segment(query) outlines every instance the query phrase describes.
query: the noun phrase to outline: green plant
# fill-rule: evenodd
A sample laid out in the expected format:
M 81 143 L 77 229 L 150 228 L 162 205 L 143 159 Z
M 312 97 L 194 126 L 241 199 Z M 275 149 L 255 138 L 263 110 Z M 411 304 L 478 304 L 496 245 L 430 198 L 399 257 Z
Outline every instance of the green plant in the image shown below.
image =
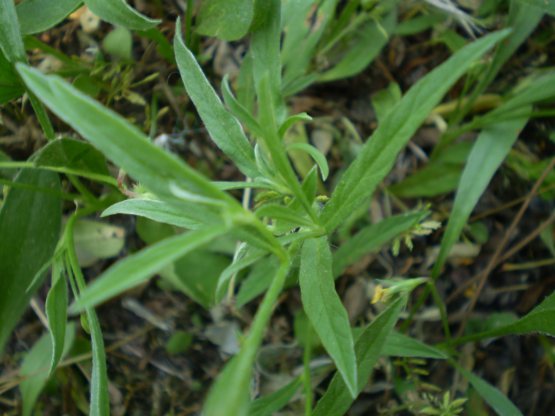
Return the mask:
M 6 181 L 8 188 L 0 213 L 0 230 L 23 241 L 0 240 L 0 265 L 3 278 L 0 288 L 1 349 L 33 293 L 40 285 L 47 269 L 51 269 L 51 284 L 46 303 L 51 349 L 42 338 L 35 348 L 50 356 L 49 374 L 56 370 L 74 330 L 67 317 L 80 314 L 83 328 L 91 334 L 92 352 L 90 414 L 109 414 L 108 385 L 105 352 L 95 306 L 144 282 L 157 273 L 182 288 L 190 297 L 207 307 L 236 296 L 242 305 L 263 293 L 263 298 L 238 354 L 230 360 L 210 390 L 203 409 L 205 415 L 270 414 L 284 406 L 302 385 L 305 390 L 307 415 L 343 415 L 365 387 L 380 356 L 388 354 L 448 360 L 499 414 L 521 414 L 511 402 L 490 384 L 457 365 L 455 347 L 469 341 L 510 334 L 544 333 L 554 335 L 555 294 L 550 296 L 523 318 L 482 332 L 460 337 L 451 337 L 445 306 L 435 286 L 451 248 L 459 237 L 481 194 L 513 145 L 528 119 L 534 115 L 533 106 L 555 96 L 553 71 L 533 77 L 502 99 L 495 108 L 468 121 L 466 116 L 508 58 L 534 26 L 528 16 L 537 24 L 544 11 L 524 12 L 518 2 L 511 2 L 515 28 L 495 32 L 469 43 L 421 79 L 382 114 L 378 128 L 364 144 L 329 196 L 318 195 L 318 183 L 330 174 L 325 156 L 308 143 L 286 146 L 283 135 L 296 123 L 310 121 L 308 114 L 289 114 L 285 98 L 316 81 L 328 81 L 358 73 L 386 42 L 378 42 L 362 61 L 355 60 L 363 44 L 359 39 L 331 70 L 311 69 L 311 61 L 356 33 L 364 39 L 393 28 L 396 2 L 383 2 L 383 7 L 358 9 L 361 2 L 353 1 L 335 15 L 337 2 L 325 2 L 315 11 L 319 30 L 297 24 L 314 4 L 288 2 L 283 12 L 287 34 L 282 44 L 281 1 L 233 2 L 241 18 L 231 32 L 222 32 L 229 16 L 220 14 L 217 5 L 230 6 L 218 1 L 201 9 L 199 32 L 234 40 L 249 34 L 251 43 L 241 71 L 236 98 L 227 79 L 222 82 L 223 103 L 182 38 L 179 20 L 173 45 L 175 59 L 186 90 L 213 141 L 247 179 L 243 181 L 214 182 L 173 155 L 154 145 L 141 130 L 56 75 L 45 75 L 27 64 L 21 33 L 33 33 L 54 25 L 81 2 L 60 2 L 60 9 L 44 6 L 44 25 L 15 18 L 17 9 L 11 0 L 0 0 L 0 42 L 10 85 L 3 90 L 6 101 L 27 90 L 49 143 L 27 162 L 0 161 L 0 168 L 21 169 L 17 176 Z M 462 150 L 456 200 L 430 278 L 394 279 L 383 282 L 383 311 L 366 326 L 355 332 L 333 283 L 349 265 L 393 240 L 393 251 L 398 252 L 401 239 L 410 247 L 412 236 L 427 234 L 440 225 L 434 221 L 424 221 L 429 214 L 427 208 L 388 218 L 359 230 L 336 250 L 331 250 L 335 231 L 349 221 L 353 213 L 364 207 L 393 166 L 397 156 L 455 83 L 466 74 L 467 101 L 461 100 L 447 130 L 435 150 L 436 159 L 448 151 L 461 131 L 481 130 L 471 149 Z M 305 373 L 270 396 L 251 401 L 249 397 L 253 364 L 280 293 L 299 282 L 303 308 L 315 334 L 338 370 L 312 410 L 310 358 L 311 342 L 305 345 Z M 76 221 L 100 210 L 104 215 L 130 214 L 177 227 L 181 231 L 154 239 L 147 247 L 118 262 L 87 286 L 79 264 L 73 238 Z M 446 342 L 433 348 L 393 331 L 413 289 L 425 284 L 422 304 L 429 291 L 441 312 Z M 239 242 L 232 261 L 205 290 L 167 270 L 190 253 L 205 253 L 208 244 L 226 237 Z M 138 30 L 150 29 L 156 22 L 137 14 L 122 2 L 84 1 L 102 19 Z M 115 195 L 120 184 L 108 174 L 105 157 L 137 182 L 128 199 L 118 202 L 93 195 L 78 178 L 85 178 L 109 185 Z M 43 104 L 88 142 L 55 137 Z M 457 415 L 465 399 L 451 400 L 447 392 L 438 406 L 421 409 L 422 414 Z M 305 152 L 314 162 L 308 173 L 297 172 L 290 158 L 292 151 Z M 61 198 L 78 201 L 78 208 L 70 215 L 61 232 Z M 247 195 L 241 204 L 228 190 L 256 191 L 257 205 L 252 207 Z M 59 174 L 65 174 L 79 194 L 69 195 L 60 189 Z M 237 273 L 250 267 L 264 269 L 253 278 L 237 282 Z M 15 253 L 35 238 L 41 242 L 23 250 L 33 261 L 23 262 Z M 482 58 L 502 41 L 512 46 L 493 51 L 492 64 Z M 304 42 L 300 60 L 291 55 L 300 38 Z M 42 376 L 32 387 L 39 390 L 46 380 Z M 32 352 L 28 357 L 29 367 L 37 368 Z M 69 308 L 68 284 L 75 300 Z

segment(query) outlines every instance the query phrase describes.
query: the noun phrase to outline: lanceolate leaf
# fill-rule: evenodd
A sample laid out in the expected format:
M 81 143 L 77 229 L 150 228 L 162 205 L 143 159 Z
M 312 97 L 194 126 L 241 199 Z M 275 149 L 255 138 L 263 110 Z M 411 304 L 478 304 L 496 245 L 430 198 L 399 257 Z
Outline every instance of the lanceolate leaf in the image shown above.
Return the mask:
M 189 252 L 209 242 L 214 238 L 228 230 L 222 226 L 213 226 L 170 237 L 122 260 L 109 269 L 94 282 L 84 290 L 71 308 L 74 313 L 94 306 L 143 282 L 167 265 Z
M 210 416 L 233 415 L 239 416 L 247 414 L 249 405 L 248 401 L 251 382 L 252 369 L 256 358 L 256 354 L 261 342 L 275 304 L 282 289 L 289 270 L 289 259 L 285 258 L 277 270 L 271 285 L 266 294 L 257 312 L 249 334 L 241 349 L 240 353 L 229 362 L 212 387 L 203 409 L 203 416 Z
M 299 278 L 303 307 L 322 343 L 326 350 L 332 358 L 350 392 L 352 397 L 356 397 L 357 391 L 357 364 L 354 343 L 348 315 L 336 291 L 332 271 L 332 256 L 326 236 L 315 239 L 310 239 L 304 242 L 301 254 L 301 261 Z
M 333 254 L 333 272 L 335 277 L 340 276 L 345 269 L 350 265 L 354 263 L 365 255 L 378 251 L 388 242 L 399 235 L 407 231 L 425 217 L 427 213 L 423 211 L 389 217 L 377 223 L 363 228 L 341 245 L 337 251 Z
M 17 5 L 16 9 L 21 31 L 21 33 L 25 35 L 39 33 L 47 30 L 54 26 L 63 20 L 82 3 L 82 0 L 58 0 L 54 1 L 48 0 L 25 0 Z
M 174 39 L 174 48 L 179 71 L 188 94 L 195 105 L 212 139 L 235 163 L 244 174 L 253 178 L 259 176 L 254 159 L 254 152 L 237 119 L 226 110 L 221 101 L 205 76 L 193 55 L 187 48 L 182 40 L 179 19 L 176 26 L 176 35 Z
M 28 305 L 29 300 L 33 293 L 26 290 L 35 275 L 53 254 L 58 240 L 61 223 L 61 202 L 55 195 L 60 192 L 60 184 L 57 174 L 45 171 L 27 170 L 22 170 L 15 179 L 16 184 L 35 186 L 46 191 L 50 190 L 54 193 L 38 192 L 14 187 L 10 189 L 0 211 L 0 328 L 0 355 L 12 330 Z
M 201 3 L 201 8 L 197 18 L 199 22 L 196 28 L 197 32 L 203 35 L 216 37 L 228 41 L 237 40 L 246 35 L 251 25 L 254 13 L 254 4 L 255 0 L 209 0 Z
M 55 260 L 52 267 L 52 285 L 47 297 L 45 306 L 52 345 L 52 354 L 49 373 L 53 372 L 62 356 L 66 331 L 67 313 L 68 300 L 67 285 L 63 274 L 60 260 Z
M 387 339 L 395 324 L 402 309 L 406 303 L 406 297 L 399 297 L 386 308 L 366 329 L 357 339 L 355 347 L 357 363 L 358 365 L 357 396 L 367 383 L 375 364 L 380 356 Z M 354 400 L 340 375 L 336 374 L 333 378 L 325 394 L 318 402 L 312 416 L 344 416 Z
M 483 379 L 477 376 L 469 371 L 454 363 L 453 363 L 458 370 L 469 381 L 476 391 L 484 400 L 487 403 L 492 407 L 499 416 L 522 416 L 521 412 L 503 393 Z
M 249 408 L 248 416 L 271 416 L 276 412 L 277 412 L 287 404 L 302 384 L 302 379 L 298 377 L 280 389 L 270 394 L 259 398 L 252 402 Z
M 16 12 L 15 5 L 13 0 L 0 0 L 0 47 L 8 61 L 14 64 L 17 62 L 22 62 L 26 60 L 25 48 L 21 37 L 19 25 Z
M 234 201 L 205 178 L 175 157 L 156 146 L 139 130 L 115 113 L 79 91 L 57 76 L 47 76 L 22 64 L 17 66 L 28 87 L 49 107 L 60 117 L 91 142 L 119 166 L 153 192 L 178 202 L 183 199 L 175 195 L 175 186 L 183 187 L 192 194 L 205 198 L 233 203 Z
M 393 109 L 387 115 L 382 123 L 363 147 L 361 152 L 344 174 L 322 214 L 322 221 L 328 231 L 332 231 L 356 208 L 371 195 L 376 187 L 390 171 L 397 155 L 448 90 L 471 66 L 474 62 L 496 43 L 505 37 L 509 32 L 505 30 L 491 34 L 464 47 L 456 53 L 444 63 L 417 82 Z
M 119 214 L 124 214 L 140 216 L 159 222 L 173 225 L 187 229 L 197 229 L 200 225 L 199 220 L 202 213 L 207 223 L 215 217 L 209 215 L 209 212 L 203 212 L 203 210 L 198 210 L 198 205 L 191 204 L 190 210 L 185 210 L 181 206 L 178 208 L 159 200 L 135 198 L 122 201 L 111 206 L 102 212 L 102 217 Z
M 104 20 L 115 25 L 123 26 L 133 30 L 147 30 L 154 27 L 161 22 L 158 20 L 151 19 L 141 14 L 127 4 L 125 0 L 83 0 L 89 9 L 103 20 Z
M 527 122 L 527 118 L 517 118 L 517 119 L 501 122 L 486 128 L 481 132 L 468 158 L 467 163 L 460 180 L 452 211 L 442 242 L 439 255 L 431 275 L 438 277 L 451 249 L 458 239 L 462 230 L 477 202 L 489 183 L 493 175 L 505 158 L 516 140 L 521 130 Z

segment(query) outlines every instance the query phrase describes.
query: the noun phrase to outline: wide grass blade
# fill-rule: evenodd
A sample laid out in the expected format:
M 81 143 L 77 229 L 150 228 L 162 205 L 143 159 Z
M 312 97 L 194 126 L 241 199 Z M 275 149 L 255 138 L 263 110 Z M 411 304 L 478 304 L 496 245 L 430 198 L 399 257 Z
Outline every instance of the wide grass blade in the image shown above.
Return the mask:
M 27 306 L 33 292 L 27 290 L 35 275 L 53 254 L 58 241 L 61 224 L 61 201 L 57 198 L 60 191 L 60 182 L 57 174 L 45 171 L 27 170 L 22 170 L 15 179 L 15 184 L 43 188 L 45 192 L 37 192 L 26 189 L 11 188 L 3 202 L 0 214 L 0 355 L 8 338 Z
M 363 202 L 369 198 L 377 186 L 390 171 L 398 154 L 433 109 L 452 86 L 474 63 L 480 57 L 508 34 L 508 30 L 493 33 L 466 46 L 457 52 L 445 62 L 417 82 L 391 111 L 366 143 L 355 160 L 344 174 L 322 214 L 322 221 L 328 231 L 332 231 L 343 221 Z
M 486 128 L 482 131 L 473 147 L 460 180 L 453 207 L 447 227 L 441 245 L 440 251 L 431 276 L 438 277 L 451 249 L 458 239 L 467 221 L 479 198 L 485 190 L 494 174 L 505 158 L 528 120 L 527 118 L 517 118 L 517 119 L 501 122 Z
M 322 343 L 326 350 L 333 360 L 352 396 L 356 398 L 357 390 L 357 364 L 354 343 L 348 315 L 336 291 L 332 271 L 332 257 L 327 237 L 321 237 L 316 239 L 310 239 L 304 242 L 302 249 L 299 278 L 303 307 Z
M 91 11 L 105 21 L 117 25 L 125 27 L 129 29 L 145 31 L 154 27 L 160 23 L 160 20 L 151 19 L 141 14 L 127 4 L 125 0 L 84 0 L 84 2 Z
M 150 246 L 133 255 L 132 255 L 117 263 L 86 288 L 72 306 L 70 310 L 74 313 L 97 305 L 108 299 L 121 293 L 143 282 L 167 265 L 177 260 L 182 256 L 203 245 L 227 231 L 225 226 L 212 226 L 167 238 L 156 244 Z

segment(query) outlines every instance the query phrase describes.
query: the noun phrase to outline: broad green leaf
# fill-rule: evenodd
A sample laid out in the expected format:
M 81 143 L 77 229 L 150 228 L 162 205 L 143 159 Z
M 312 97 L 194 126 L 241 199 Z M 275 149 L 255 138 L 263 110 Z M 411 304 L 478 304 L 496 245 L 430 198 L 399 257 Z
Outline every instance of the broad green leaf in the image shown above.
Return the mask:
M 119 26 L 115 28 L 105 36 L 102 42 L 102 49 L 114 58 L 126 61 L 132 61 L 133 56 L 132 55 L 133 43 L 132 34 L 129 29 Z
M 382 352 L 383 355 L 398 357 L 411 357 L 435 359 L 445 359 L 449 356 L 444 352 L 434 347 L 428 345 L 416 339 L 407 336 L 395 331 L 392 331 L 387 338 L 384 346 Z
M 203 35 L 219 38 L 228 41 L 238 40 L 245 36 L 250 28 L 254 13 L 254 4 L 255 0 L 208 0 L 202 2 L 200 10 L 197 16 L 197 22 L 196 31 Z
M 431 276 L 438 276 L 453 246 L 456 242 L 478 200 L 486 188 L 494 174 L 505 158 L 528 120 L 526 117 L 512 120 L 501 122 L 486 128 L 481 132 L 473 147 L 460 180 L 447 228 L 443 237 L 439 254 Z
M 305 152 L 309 154 L 317 164 L 321 174 L 322 180 L 326 180 L 329 174 L 329 168 L 325 156 L 315 147 L 306 143 L 293 143 L 287 146 L 287 150 L 300 150 Z
M 16 10 L 21 32 L 22 34 L 27 35 L 43 32 L 55 26 L 63 20 L 78 7 L 82 4 L 82 0 L 58 0 L 54 1 L 48 0 L 25 0 L 16 5 Z
M 383 312 L 378 315 L 362 333 L 358 338 L 355 345 L 356 358 L 358 365 L 357 396 L 368 382 L 374 366 L 381 354 L 386 343 L 388 337 L 392 331 L 402 310 L 406 303 L 406 297 L 401 296 L 390 304 Z M 336 373 L 330 383 L 324 395 L 318 402 L 312 416 L 344 416 L 354 400 L 349 391 L 342 378 Z
M 487 403 L 492 407 L 499 416 L 522 416 L 521 411 L 499 390 L 480 377 L 479 377 L 458 365 L 454 365 L 457 369 L 471 384 L 478 393 L 484 400 Z
M 89 9 L 103 20 L 107 22 L 134 30 L 140 30 L 144 31 L 154 27 L 160 23 L 160 20 L 151 19 L 141 14 L 127 4 L 125 0 L 84 0 L 84 2 Z
M 342 46 L 346 52 L 339 62 L 330 69 L 319 76 L 319 81 L 331 81 L 349 77 L 355 75 L 360 72 L 370 64 L 388 42 L 389 38 L 395 27 L 396 21 L 396 12 L 392 12 L 378 21 L 373 19 L 364 23 L 354 32 L 354 36 L 349 41 L 348 47 Z
M 332 256 L 326 236 L 315 239 L 310 239 L 304 242 L 301 254 L 301 261 L 299 279 L 303 307 L 324 347 L 333 360 L 338 370 L 349 389 L 352 397 L 356 397 L 357 391 L 357 362 L 355 356 L 355 347 L 348 315 L 336 291 L 332 271 Z
M 50 142 L 33 156 L 33 161 L 36 166 L 46 167 L 63 168 L 73 171 L 80 176 L 89 177 L 94 180 L 97 175 L 109 176 L 110 174 L 107 167 L 105 157 L 96 149 L 88 143 L 70 138 L 61 138 Z
M 80 296 L 70 308 L 73 313 L 95 306 L 110 298 L 119 294 L 143 282 L 169 264 L 195 249 L 207 243 L 228 230 L 221 226 L 213 226 L 173 236 L 146 248 L 133 255 L 127 257 L 110 268 L 105 272 L 83 291 Z
M 24 88 L 12 66 L 5 57 L 1 49 L 0 50 L 0 104 L 3 104 L 13 99 L 20 97 L 24 93 Z
M 525 5 L 534 6 L 532 7 L 537 8 L 553 16 L 555 16 L 555 2 L 552 0 L 517 0 Z
M 0 0 L 0 48 L 7 59 L 10 63 L 23 62 L 26 60 L 26 54 L 20 31 L 15 5 L 13 0 Z
M 167 280 L 197 303 L 208 309 L 215 304 L 215 294 L 219 276 L 230 263 L 229 257 L 217 253 L 213 253 L 204 249 L 198 249 L 180 258 L 160 271 L 160 276 Z
M 271 257 L 266 260 L 257 262 L 242 282 L 236 298 L 236 306 L 240 308 L 264 292 L 270 285 L 273 277 L 272 273 L 279 265 L 278 261 L 273 257 Z
M 52 353 L 49 374 L 55 370 L 60 359 L 61 359 L 64 347 L 66 330 L 67 317 L 68 297 L 67 286 L 65 278 L 63 274 L 62 264 L 60 260 L 55 260 L 52 267 L 52 285 L 48 293 L 45 306 L 49 329 L 52 345 L 51 349 Z
M 220 99 L 208 81 L 190 50 L 186 47 L 181 36 L 179 19 L 176 26 L 176 35 L 174 39 L 174 48 L 179 71 L 186 90 L 194 104 L 212 139 L 222 151 L 228 155 L 245 175 L 253 178 L 259 176 L 254 160 L 253 150 L 236 118 L 225 109 Z
M 122 227 L 99 221 L 87 219 L 80 219 L 75 222 L 73 229 L 75 250 L 81 267 L 89 267 L 99 260 L 117 256 L 124 246 L 125 240 L 125 229 Z
M 57 76 L 47 76 L 32 68 L 19 64 L 18 69 L 28 87 L 55 113 L 91 142 L 108 157 L 147 188 L 159 195 L 178 202 L 184 198 L 207 200 L 235 202 L 200 174 L 175 157 L 155 145 L 140 131 L 120 116 L 79 91 Z M 178 198 L 176 188 L 181 189 L 182 185 L 188 192 L 183 191 Z
M 432 110 L 451 87 L 473 64 L 480 57 L 495 44 L 510 33 L 506 30 L 488 35 L 466 46 L 452 56 L 445 62 L 417 82 L 386 117 L 371 137 L 365 144 L 355 160 L 343 175 L 332 196 L 322 212 L 322 220 L 327 230 L 332 231 L 346 219 L 353 210 L 370 197 L 377 186 L 390 171 L 398 154 Z
M 274 278 L 257 312 L 248 335 L 238 355 L 231 360 L 217 378 L 209 393 L 203 409 L 203 416 L 217 416 L 226 415 L 243 416 L 248 414 L 252 370 L 255 362 L 257 352 L 260 345 L 274 307 L 283 287 L 284 282 L 289 270 L 289 259 L 284 259 L 275 273 Z
M 34 405 L 49 378 L 48 366 L 44 358 L 52 355 L 52 344 L 47 334 L 44 334 L 33 346 L 26 354 L 21 365 L 20 374 L 24 379 L 19 386 L 21 393 L 23 406 L 22 411 L 22 416 L 32 416 Z M 65 339 L 62 356 L 66 354 L 72 346 L 75 335 L 75 324 L 69 323 L 66 328 L 64 339 Z
M 302 384 L 302 379 L 298 377 L 275 392 L 259 398 L 251 402 L 248 413 L 248 416 L 271 416 L 283 408 L 292 398 Z
M 388 242 L 399 235 L 409 230 L 425 217 L 427 213 L 422 211 L 389 217 L 375 224 L 370 225 L 362 229 L 356 234 L 340 246 L 333 256 L 333 273 L 335 277 L 340 276 L 349 265 L 353 264 L 365 255 L 378 251 Z
M 137 199 L 128 199 L 117 203 L 107 208 L 100 216 L 104 217 L 119 214 L 124 214 L 140 216 L 159 222 L 176 226 L 187 229 L 196 229 L 200 227 L 199 220 L 207 224 L 213 222 L 214 216 L 210 216 L 202 210 L 198 210 L 198 206 L 191 204 L 188 210 L 183 209 L 183 207 L 177 207 L 162 201 L 150 199 L 135 198 Z
M 44 171 L 22 170 L 15 179 L 15 183 L 43 188 L 45 192 L 37 192 L 26 189 L 11 188 L 3 202 L 0 214 L 0 277 L 0 355 L 3 350 L 6 342 L 16 324 L 26 308 L 33 293 L 26 291 L 35 275 L 53 254 L 58 241 L 61 223 L 61 202 L 57 195 L 60 191 L 60 184 L 57 174 Z

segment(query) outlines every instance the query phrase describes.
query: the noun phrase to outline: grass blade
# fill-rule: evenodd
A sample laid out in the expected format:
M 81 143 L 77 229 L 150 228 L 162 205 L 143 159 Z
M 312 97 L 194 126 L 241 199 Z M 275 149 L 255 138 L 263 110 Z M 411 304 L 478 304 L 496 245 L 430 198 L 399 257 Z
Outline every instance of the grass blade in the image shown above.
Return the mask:
M 52 285 L 47 297 L 45 306 L 52 346 L 52 354 L 49 375 L 55 370 L 63 352 L 66 329 L 67 317 L 68 295 L 66 282 L 62 272 L 61 265 L 59 260 L 55 260 L 52 267 Z
M 429 114 L 455 82 L 473 65 L 474 61 L 480 57 L 502 39 L 508 35 L 509 31 L 505 30 L 491 34 L 464 47 L 445 62 L 417 82 L 391 111 L 363 147 L 361 152 L 344 174 L 336 188 L 330 200 L 322 212 L 322 221 L 328 231 L 333 231 L 356 208 L 364 201 L 370 197 L 376 187 L 390 171 L 397 155 Z
M 332 257 L 327 238 L 321 237 L 317 239 L 310 239 L 304 242 L 301 255 L 299 278 L 303 307 L 322 343 L 326 350 L 333 360 L 352 396 L 356 398 L 357 390 L 357 364 L 354 343 L 348 315 L 335 289 L 334 279 L 332 273 Z
M 516 140 L 520 132 L 527 122 L 527 117 L 501 122 L 486 128 L 480 134 L 470 153 L 467 163 L 460 180 L 453 207 L 445 233 L 442 240 L 440 251 L 431 276 L 438 277 L 443 266 L 451 249 L 458 239 L 462 230 L 477 202 L 489 183 L 494 174 L 505 158 Z

